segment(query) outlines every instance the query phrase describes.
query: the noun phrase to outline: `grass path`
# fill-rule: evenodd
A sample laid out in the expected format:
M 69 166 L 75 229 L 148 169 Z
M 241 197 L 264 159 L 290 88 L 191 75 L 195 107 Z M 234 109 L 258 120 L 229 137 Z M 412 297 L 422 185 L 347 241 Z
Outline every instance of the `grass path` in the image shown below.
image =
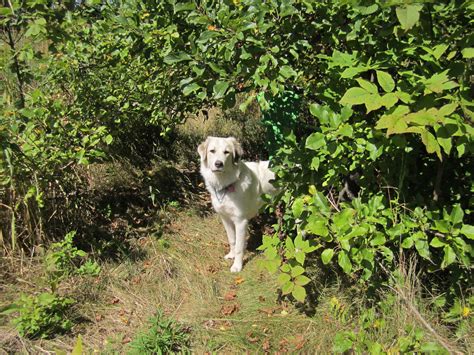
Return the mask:
M 80 333 L 85 349 L 97 353 L 125 353 L 128 344 L 140 330 L 145 329 L 147 320 L 159 309 L 166 315 L 189 327 L 193 351 L 197 353 L 213 352 L 240 353 L 244 351 L 259 352 L 330 351 L 332 336 L 331 323 L 323 325 L 314 317 L 310 318 L 295 309 L 293 305 L 283 302 L 277 302 L 276 279 L 258 266 L 262 256 L 249 251 L 243 272 L 236 274 L 229 273 L 230 263 L 222 257 L 228 252 L 224 229 L 215 215 L 203 216 L 192 210 L 167 212 L 173 214 L 172 221 L 166 228 L 161 238 L 153 237 L 151 233 L 134 240 L 137 258 L 127 258 L 118 262 L 110 261 L 102 264 L 102 273 L 97 279 L 79 278 L 66 280 L 59 291 L 76 299 L 75 313 L 81 318 L 71 334 L 59 336 L 50 340 L 37 340 L 31 341 L 20 338 L 7 322 L 0 323 L 0 348 L 7 352 L 11 351 L 41 353 L 58 350 L 71 351 Z M 5 282 L 0 303 L 12 302 L 19 293 L 47 292 L 47 286 L 42 284 L 42 269 L 38 260 L 31 260 L 23 276 L 23 283 Z
M 126 282 L 112 283 L 110 289 L 124 305 L 134 305 L 143 312 L 134 312 L 138 324 L 142 324 L 158 308 L 163 309 L 166 314 L 190 327 L 193 350 L 197 353 L 203 353 L 208 351 L 233 352 L 251 351 L 252 352 L 297 351 L 314 350 L 318 347 L 308 335 L 321 330 L 315 321 L 301 314 L 291 305 L 284 303 L 277 303 L 276 280 L 259 266 L 260 256 L 255 253 L 248 253 L 247 262 L 242 273 L 236 274 L 229 273 L 230 262 L 223 259 L 227 248 L 224 229 L 215 215 L 201 217 L 193 213 L 182 212 L 174 220 L 166 231 L 163 240 L 143 239 L 143 243 L 149 257 L 143 263 L 144 267 L 139 275 L 134 275 L 135 285 Z M 122 342 L 132 338 L 135 326 L 124 330 L 120 336 Z M 107 310 L 109 315 L 120 311 L 121 306 L 117 303 L 116 307 Z M 134 272 L 132 263 L 128 272 Z

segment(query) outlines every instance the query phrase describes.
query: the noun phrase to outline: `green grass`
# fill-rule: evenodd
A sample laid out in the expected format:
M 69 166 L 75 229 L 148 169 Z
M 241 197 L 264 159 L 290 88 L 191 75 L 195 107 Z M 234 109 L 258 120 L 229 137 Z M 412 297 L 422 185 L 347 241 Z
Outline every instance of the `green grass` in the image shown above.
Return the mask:
M 436 341 L 436 337 L 426 330 L 403 299 L 391 289 L 380 290 L 380 303 L 370 306 L 359 288 L 344 288 L 340 281 L 325 281 L 316 274 L 313 287 L 319 292 L 308 315 L 304 314 L 302 306 L 286 300 L 279 300 L 275 276 L 261 269 L 259 264 L 263 256 L 253 252 L 248 253 L 243 272 L 239 274 L 229 273 L 230 263 L 222 258 L 228 250 L 224 230 L 216 215 L 202 216 L 200 210 L 171 208 L 170 222 L 163 230 L 163 237 L 157 238 L 153 232 L 131 242 L 131 247 L 140 258 L 124 258 L 120 261 L 108 261 L 101 264 L 101 273 L 96 277 L 73 277 L 60 286 L 59 293 L 78 300 L 73 311 L 81 316 L 70 333 L 48 340 L 20 340 L 7 320 L 0 321 L 0 332 L 9 336 L 0 337 L 0 348 L 6 351 L 39 350 L 37 349 L 71 351 L 80 333 L 84 349 L 101 353 L 122 353 L 129 344 L 145 338 L 153 340 L 145 331 L 150 328 L 149 322 L 159 309 L 162 313 L 159 318 L 170 322 L 166 332 L 186 338 L 185 344 L 195 353 L 210 351 L 238 353 L 248 351 L 252 353 L 283 352 L 329 353 L 333 351 L 335 337 L 342 332 L 353 334 L 356 340 L 365 339 L 369 342 L 379 341 L 384 352 L 399 352 L 401 346 L 397 341 L 404 336 L 413 343 L 416 329 L 423 330 L 426 341 Z M 428 302 L 421 299 L 421 286 L 411 279 L 404 285 L 410 302 L 432 326 L 436 333 L 456 349 L 472 350 L 468 335 L 456 343 Z M 36 293 L 47 285 L 40 282 L 43 272 L 38 260 L 23 260 L 22 283 L 10 279 L 2 284 L 3 291 L 0 297 L 0 305 L 13 301 L 19 292 Z M 173 333 L 174 329 L 187 329 L 183 332 Z M 158 330 L 160 322 L 156 321 L 153 326 Z M 353 346 L 366 346 L 355 342 Z

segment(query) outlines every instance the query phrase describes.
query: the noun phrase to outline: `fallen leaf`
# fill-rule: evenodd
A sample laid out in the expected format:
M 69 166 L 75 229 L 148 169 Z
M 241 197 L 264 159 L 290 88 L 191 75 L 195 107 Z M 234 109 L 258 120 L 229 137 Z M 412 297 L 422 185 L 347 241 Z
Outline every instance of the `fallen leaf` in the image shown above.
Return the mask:
M 229 301 L 230 301 L 234 300 L 237 296 L 235 290 L 231 290 L 227 292 L 224 296 L 224 300 Z
M 223 305 L 221 309 L 221 313 L 226 316 L 230 315 L 238 311 L 240 308 L 239 304 L 235 303 L 231 304 L 227 304 Z
M 211 319 L 212 320 L 208 320 L 204 322 L 204 326 L 207 328 L 214 328 L 216 326 L 216 322 L 215 321 Z
M 269 339 L 265 339 L 265 340 L 262 345 L 263 350 L 266 352 L 268 352 L 269 351 L 271 347 L 270 344 Z
M 120 316 L 124 316 L 127 312 L 123 309 L 120 309 L 119 314 Z
M 258 336 L 257 336 L 252 332 L 251 331 L 247 333 L 247 340 L 251 343 L 255 343 L 259 340 Z
M 301 350 L 304 346 L 306 342 L 304 339 L 302 342 L 298 343 L 295 347 L 296 350 Z
M 260 302 L 265 302 L 266 300 L 264 296 L 259 296 L 259 298 L 258 298 Z
M 259 312 L 267 314 L 268 316 L 272 315 L 275 311 L 275 308 L 271 308 L 273 307 L 269 308 L 263 308 L 258 310 Z
M 99 314 L 95 316 L 95 320 L 97 321 L 101 321 L 103 318 L 103 316 Z
M 245 279 L 239 276 L 235 278 L 235 285 L 238 285 L 244 282 L 245 280 Z
M 116 304 L 120 302 L 120 300 L 116 297 L 115 297 L 111 300 L 111 304 Z
M 215 274 L 219 269 L 218 267 L 214 265 L 210 265 L 207 269 L 208 272 L 212 274 Z
M 287 345 L 288 347 L 288 341 L 286 339 L 282 339 L 279 343 L 280 351 L 284 352 L 288 352 Z
M 136 276 L 132 278 L 131 282 L 134 284 L 139 284 L 141 282 L 141 278 L 140 276 Z
M 124 337 L 126 338 L 123 338 L 121 342 L 123 345 L 131 342 L 133 340 L 129 337 Z

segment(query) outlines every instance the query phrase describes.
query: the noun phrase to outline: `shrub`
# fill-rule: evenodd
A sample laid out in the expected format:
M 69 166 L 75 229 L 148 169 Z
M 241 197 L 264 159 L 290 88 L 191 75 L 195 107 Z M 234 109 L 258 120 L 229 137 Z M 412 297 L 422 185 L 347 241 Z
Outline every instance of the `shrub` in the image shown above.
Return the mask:
M 58 282 L 68 276 L 77 275 L 98 275 L 100 271 L 100 267 L 97 263 L 90 260 L 85 260 L 88 254 L 73 245 L 73 239 L 76 233 L 75 230 L 71 232 L 67 233 L 63 241 L 52 244 L 45 258 L 45 267 L 48 279 L 51 285 L 53 292 L 57 287 Z
M 74 300 L 69 298 L 61 297 L 51 293 L 42 293 L 36 296 L 21 296 L 16 303 L 8 307 L 8 309 L 3 311 L 2 314 L 19 313 L 18 317 L 13 319 L 13 323 L 21 336 L 32 338 L 48 338 L 56 334 L 66 332 L 72 328 L 73 324 L 70 318 L 70 307 L 74 304 Z
M 162 354 L 188 351 L 189 339 L 188 330 L 171 319 L 164 317 L 161 311 L 158 311 L 148 322 L 147 330 L 140 332 L 132 341 L 129 345 L 129 354 Z

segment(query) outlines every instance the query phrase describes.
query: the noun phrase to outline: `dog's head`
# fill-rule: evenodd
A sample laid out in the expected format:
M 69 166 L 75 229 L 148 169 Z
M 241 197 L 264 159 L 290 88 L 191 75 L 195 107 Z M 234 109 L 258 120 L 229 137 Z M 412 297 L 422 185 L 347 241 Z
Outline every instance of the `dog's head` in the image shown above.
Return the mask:
M 205 141 L 198 146 L 198 152 L 200 156 L 202 164 L 213 172 L 218 173 L 227 171 L 233 164 L 237 164 L 243 154 L 243 150 L 237 140 L 233 137 L 221 138 L 223 137 L 208 137 Z

